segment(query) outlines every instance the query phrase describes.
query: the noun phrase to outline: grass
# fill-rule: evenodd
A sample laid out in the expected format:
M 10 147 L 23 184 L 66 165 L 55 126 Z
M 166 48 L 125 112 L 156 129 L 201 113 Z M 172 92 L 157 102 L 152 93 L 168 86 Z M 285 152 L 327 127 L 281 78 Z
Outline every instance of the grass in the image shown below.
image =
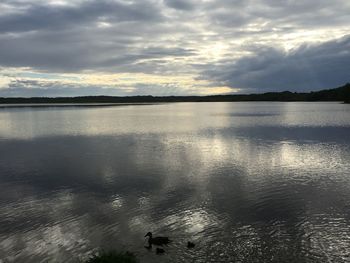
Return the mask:
M 102 251 L 97 255 L 95 255 L 87 261 L 84 263 L 137 263 L 139 262 L 134 254 L 129 252 L 120 252 L 112 251 L 106 252 Z

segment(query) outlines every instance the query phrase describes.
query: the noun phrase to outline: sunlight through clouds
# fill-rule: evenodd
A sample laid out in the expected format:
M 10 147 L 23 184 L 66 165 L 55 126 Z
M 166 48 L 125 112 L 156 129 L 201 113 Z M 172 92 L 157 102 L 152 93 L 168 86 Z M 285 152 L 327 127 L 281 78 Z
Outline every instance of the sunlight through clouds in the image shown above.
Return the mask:
M 37 0 L 3 0 L 0 7 L 0 96 L 66 96 L 106 94 L 111 95 L 201 95 L 274 91 L 284 89 L 270 68 L 273 62 L 265 50 L 283 53 L 286 72 L 294 72 L 292 59 L 297 55 L 302 64 L 309 63 L 315 73 L 313 77 L 306 73 L 295 80 L 294 74 L 282 74 L 285 83 L 294 82 L 287 88 L 293 91 L 305 91 L 336 87 L 349 81 L 345 74 L 337 74 L 331 68 L 341 68 L 347 73 L 350 69 L 346 45 L 338 43 L 349 39 L 350 5 L 346 0 L 301 2 L 264 0 L 234 1 L 223 0 L 211 1 L 153 0 L 142 1 L 128 0 L 78 0 L 74 1 L 58 0 L 47 1 Z M 309 47 L 308 55 L 323 50 L 318 62 L 303 55 L 305 46 Z M 267 57 L 265 63 L 257 75 L 254 68 Z M 325 76 L 329 81 L 324 81 L 318 76 Z M 323 49 L 331 45 L 333 49 Z

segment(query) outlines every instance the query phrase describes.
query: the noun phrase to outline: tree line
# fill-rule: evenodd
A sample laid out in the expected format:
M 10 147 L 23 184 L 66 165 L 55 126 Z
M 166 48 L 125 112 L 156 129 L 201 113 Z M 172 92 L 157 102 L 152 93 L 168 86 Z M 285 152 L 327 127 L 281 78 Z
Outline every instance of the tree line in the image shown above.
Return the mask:
M 118 96 L 92 96 L 70 97 L 33 97 L 29 98 L 19 97 L 0 97 L 0 104 L 14 104 L 21 103 L 19 104 L 44 103 L 150 103 L 173 102 L 220 102 L 243 101 L 343 101 L 350 104 L 350 83 L 348 83 L 343 86 L 337 88 L 311 92 L 306 92 L 302 93 L 286 91 L 280 92 L 270 92 L 259 94 L 243 94 L 221 95 L 199 96 Z

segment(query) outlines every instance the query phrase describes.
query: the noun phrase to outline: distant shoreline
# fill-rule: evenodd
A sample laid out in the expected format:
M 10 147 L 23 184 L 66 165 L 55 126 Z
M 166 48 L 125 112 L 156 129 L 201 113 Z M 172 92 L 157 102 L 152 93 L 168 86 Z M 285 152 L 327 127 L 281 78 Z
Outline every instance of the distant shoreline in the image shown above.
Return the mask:
M 6 103 L 0 104 L 0 109 L 3 108 L 41 108 L 54 107 L 52 108 L 59 107 L 59 108 L 66 107 L 106 107 L 125 106 L 146 105 L 152 105 L 155 103 L 73 103 L 56 103 L 50 102 L 48 103 L 27 103 L 23 104 L 19 103 Z
M 27 108 L 92 108 L 97 107 L 95 108 L 106 107 L 114 107 L 135 106 L 158 105 L 172 103 L 190 103 L 192 102 L 188 102 L 177 101 L 175 102 L 165 102 L 143 103 L 73 103 L 39 103 L 41 104 L 31 103 L 22 104 L 18 103 L 5 104 L 0 104 L 0 110 L 3 109 Z M 304 103 L 313 102 L 328 102 L 350 104 L 350 102 L 338 101 L 209 101 L 213 103 L 218 102 L 276 102 L 306 102 Z M 196 101 L 191 103 L 200 103 L 207 101 Z
M 350 82 L 345 85 L 338 88 L 305 93 L 300 93 L 287 91 L 281 92 L 271 92 L 259 94 L 241 94 L 221 95 L 199 96 L 128 96 L 124 97 L 110 96 L 93 96 L 71 97 L 33 97 L 29 98 L 19 97 L 0 97 L 0 107 L 14 107 L 18 104 L 22 104 L 22 107 L 45 107 L 49 106 L 54 107 L 66 107 L 71 106 L 80 107 L 87 106 L 91 107 L 98 106 L 138 105 L 152 104 L 157 103 L 182 102 L 241 102 L 248 101 L 252 102 L 257 101 L 261 101 L 292 102 L 304 101 L 307 102 L 335 101 L 349 103 L 350 99 Z

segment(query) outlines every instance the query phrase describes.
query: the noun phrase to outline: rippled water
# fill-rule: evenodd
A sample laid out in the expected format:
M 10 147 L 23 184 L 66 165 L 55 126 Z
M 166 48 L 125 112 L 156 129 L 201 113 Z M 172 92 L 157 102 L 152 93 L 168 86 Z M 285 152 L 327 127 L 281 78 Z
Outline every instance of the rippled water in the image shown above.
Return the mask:
M 335 103 L 177 103 L 173 104 L 80 108 L 0 108 L 0 258 L 7 262 L 78 262 L 99 249 L 123 249 L 133 251 L 144 262 L 350 262 L 350 105 Z M 166 249 L 166 254 L 160 256 L 144 248 L 145 242 L 144 236 L 147 231 L 169 236 L 173 241 Z M 193 250 L 185 248 L 189 239 L 197 244 Z

